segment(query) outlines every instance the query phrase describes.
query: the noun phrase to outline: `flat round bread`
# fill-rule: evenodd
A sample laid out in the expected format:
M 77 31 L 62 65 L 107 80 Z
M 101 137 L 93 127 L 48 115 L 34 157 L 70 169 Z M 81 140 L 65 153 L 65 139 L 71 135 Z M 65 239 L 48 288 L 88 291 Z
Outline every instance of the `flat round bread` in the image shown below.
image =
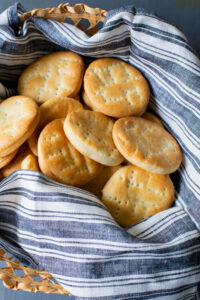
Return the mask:
M 101 172 L 95 178 L 85 185 L 82 188 L 87 191 L 92 193 L 98 197 L 100 200 L 102 196 L 102 190 L 105 185 L 109 179 L 116 171 L 122 167 L 122 165 L 117 165 L 119 166 L 112 166 L 114 167 L 106 166 L 105 166 Z
M 163 127 L 164 127 L 162 123 L 158 117 L 157 117 L 153 114 L 149 112 L 145 112 L 141 117 L 145 119 L 156 123 L 162 126 Z
M 38 156 L 38 151 L 37 147 L 38 141 L 39 136 L 42 129 L 40 126 L 37 126 L 33 133 L 29 138 L 27 141 L 30 149 L 34 155 Z
M 102 193 L 102 200 L 117 223 L 125 227 L 129 226 L 141 220 L 170 207 L 174 200 L 174 187 L 169 175 L 154 174 L 132 165 L 121 168 L 116 172 L 115 172 L 104 187 Z
M 84 89 L 82 92 L 82 98 L 87 108 L 88 106 L 89 110 L 97 111 L 98 113 L 98 109 L 95 107 L 94 107 L 93 103 L 89 98 L 86 92 L 85 91 Z
M 40 111 L 40 119 L 39 123 L 34 132 L 30 137 L 28 141 L 29 146 L 34 155 L 38 156 L 37 144 L 38 142 L 39 135 L 44 126 L 50 122 L 56 119 L 63 118 L 65 118 L 69 112 L 76 111 L 83 109 L 83 108 L 82 104 L 78 101 L 74 99 L 67 97 L 56 97 L 48 100 L 39 107 Z
M 70 185 L 77 186 L 81 186 L 87 183 L 91 180 L 98 175 L 98 174 L 102 169 L 101 165 L 78 152 L 66 137 L 63 129 L 64 119 L 57 119 L 47 124 L 40 134 L 38 142 L 38 149 L 39 165 L 42 172 L 49 177 L 59 182 Z
M 77 95 L 73 96 L 73 100 L 74 99 L 78 101 L 80 101 L 80 97 L 79 92 Z
M 11 173 L 22 168 L 21 167 L 22 162 L 25 158 L 26 157 L 31 154 L 31 152 L 29 148 L 25 142 L 19 149 L 17 153 L 13 159 L 12 159 L 10 163 L 1 169 L 2 173 L 2 176 L 5 177 L 9 176 Z
M 104 165 L 113 166 L 120 164 L 124 159 L 119 152 L 115 146 L 112 136 L 112 129 L 114 123 L 112 119 L 106 116 L 101 113 L 87 110 L 82 110 L 75 112 L 69 113 L 64 123 L 64 130 L 66 135 L 74 147 L 80 152 L 84 155 Z
M 82 104 L 78 101 L 69 97 L 56 97 L 50 99 L 44 103 L 40 106 L 40 114 L 41 116 L 39 124 L 40 126 L 44 126 L 50 122 L 56 119 L 61 118 L 65 118 L 69 112 L 82 110 L 83 108 Z
M 35 156 L 36 155 L 30 154 L 26 156 L 23 160 L 21 164 L 21 169 L 24 169 L 36 171 L 40 171 L 37 157 Z
M 146 170 L 154 173 L 165 174 L 169 174 L 177 170 L 181 163 L 182 159 L 182 153 L 178 144 L 174 138 L 163 128 L 159 125 L 143 118 L 135 117 L 125 117 L 127 118 L 122 118 L 116 121 L 113 128 L 113 138 L 116 146 L 120 152 L 129 162 Z
M 39 104 L 43 103 L 51 98 L 60 96 L 61 97 L 67 96 L 71 97 L 76 96 L 79 91 L 82 84 L 83 75 L 84 71 L 84 66 L 83 59 L 78 54 L 68 51 L 59 51 L 61 52 L 56 52 L 43 56 L 38 59 L 25 69 L 25 70 L 21 75 L 18 82 L 18 93 L 32 98 Z
M 23 96 L 13 96 L 3 101 L 0 105 L 0 157 L 3 157 L 12 153 L 22 145 L 29 137 L 33 133 L 39 121 L 39 108 L 35 102 L 30 98 Z
M 11 160 L 13 159 L 17 152 L 17 150 L 14 151 L 14 152 L 7 155 L 3 157 L 0 157 L 0 168 L 2 168 L 10 163 Z
M 118 59 L 110 58 L 102 58 L 94 61 L 90 64 L 85 73 L 84 80 L 84 88 L 88 97 L 95 109 L 109 116 L 115 117 L 117 118 L 132 115 L 141 115 L 146 109 L 149 99 L 150 92 L 148 84 L 141 72 L 132 66 Z

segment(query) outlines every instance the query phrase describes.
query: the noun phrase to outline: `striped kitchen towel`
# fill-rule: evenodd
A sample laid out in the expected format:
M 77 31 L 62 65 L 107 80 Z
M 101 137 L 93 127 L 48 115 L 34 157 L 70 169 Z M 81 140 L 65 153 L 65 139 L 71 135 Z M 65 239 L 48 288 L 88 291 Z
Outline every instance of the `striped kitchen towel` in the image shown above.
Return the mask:
M 102 203 L 93 195 L 80 189 L 60 184 L 37 172 L 21 170 L 15 172 L 0 183 L 0 245 L 27 265 L 47 269 L 59 283 L 79 299 L 101 299 L 105 300 L 122 299 L 160 299 L 164 300 L 181 299 L 199 299 L 200 289 L 200 128 L 200 63 L 195 53 L 188 43 L 186 37 L 176 28 L 151 13 L 129 6 L 110 11 L 98 33 L 91 37 L 72 25 L 55 21 L 29 18 L 20 29 L 17 16 L 23 12 L 21 5 L 15 4 L 0 15 L 0 97 L 3 99 L 16 92 L 16 82 L 23 69 L 38 57 L 53 51 L 70 50 L 82 55 L 87 65 L 92 59 L 100 57 L 117 57 L 139 68 L 151 84 L 151 97 L 149 108 L 161 118 L 167 128 L 177 139 L 184 153 L 183 161 L 179 170 L 171 176 L 176 189 L 176 200 L 173 207 L 157 214 L 129 228 L 122 228 L 116 224 Z

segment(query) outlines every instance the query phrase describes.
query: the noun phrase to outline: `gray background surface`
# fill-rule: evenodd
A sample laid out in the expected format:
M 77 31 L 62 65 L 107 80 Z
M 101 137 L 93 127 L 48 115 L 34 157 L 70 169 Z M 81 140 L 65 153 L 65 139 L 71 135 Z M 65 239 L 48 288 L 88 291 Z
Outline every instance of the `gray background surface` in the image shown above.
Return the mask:
M 76 3 L 84 2 L 92 7 L 99 7 L 108 10 L 116 8 L 127 5 L 133 5 L 136 7 L 144 8 L 155 13 L 172 24 L 176 25 L 179 29 L 183 31 L 189 41 L 191 45 L 200 57 L 200 36 L 199 32 L 200 24 L 200 0 L 95 0 L 75 1 L 71 0 L 70 2 L 73 6 Z M 72 297 L 59 295 L 48 295 L 41 293 L 36 294 L 22 291 L 14 291 L 6 289 L 0 280 L 0 300 L 58 300 L 69 299 L 73 300 L 76 298 Z M 20 2 L 24 7 L 26 11 L 39 7 L 43 8 L 57 6 L 63 1 L 55 0 L 22 0 L 18 2 Z M 0 0 L 0 13 L 9 6 L 17 2 L 13 0 Z

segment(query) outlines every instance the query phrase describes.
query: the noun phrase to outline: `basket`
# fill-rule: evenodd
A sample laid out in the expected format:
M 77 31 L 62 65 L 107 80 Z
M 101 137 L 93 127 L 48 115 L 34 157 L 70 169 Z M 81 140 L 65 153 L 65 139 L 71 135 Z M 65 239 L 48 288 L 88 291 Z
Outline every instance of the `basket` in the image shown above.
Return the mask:
M 35 270 L 31 268 L 25 266 L 18 261 L 13 257 L 8 255 L 3 249 L 0 249 L 0 261 L 5 263 L 5 267 L 0 269 L 0 279 L 2 280 L 5 287 L 10 289 L 17 290 L 21 290 L 33 292 L 41 292 L 55 294 L 67 294 L 71 296 L 71 294 L 65 290 L 62 286 L 53 282 L 53 277 L 49 273 L 44 270 Z M 97 32 L 99 23 L 104 21 L 107 11 L 97 8 L 92 8 L 87 5 L 83 4 L 77 4 L 74 6 L 72 6 L 68 3 L 64 4 L 60 4 L 58 7 L 42 9 L 39 8 L 25 13 L 19 16 L 19 25 L 22 26 L 25 20 L 31 17 L 50 19 L 56 20 L 63 23 L 66 19 L 70 19 L 74 24 L 76 26 L 87 34 L 91 35 Z M 88 20 L 89 25 L 84 23 L 85 20 Z M 22 273 L 22 275 L 17 275 L 16 271 Z

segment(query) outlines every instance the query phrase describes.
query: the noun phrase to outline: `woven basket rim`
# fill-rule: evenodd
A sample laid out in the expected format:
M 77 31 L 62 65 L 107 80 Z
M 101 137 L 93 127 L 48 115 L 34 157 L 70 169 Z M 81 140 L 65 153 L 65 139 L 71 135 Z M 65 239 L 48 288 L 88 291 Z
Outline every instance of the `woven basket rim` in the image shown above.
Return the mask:
M 30 11 L 24 13 L 18 17 L 19 25 L 22 26 L 27 19 L 32 18 L 39 18 L 55 20 L 62 22 L 67 18 L 71 19 L 76 27 L 80 28 L 82 30 L 86 33 L 90 35 L 95 34 L 98 30 L 98 26 L 99 22 L 103 22 L 107 13 L 107 11 L 103 9 L 97 8 L 93 8 L 83 3 L 78 3 L 73 6 L 68 3 L 64 4 L 60 4 L 58 7 L 44 8 L 36 8 Z M 88 19 L 89 25 L 87 28 L 80 23 L 83 19 Z

